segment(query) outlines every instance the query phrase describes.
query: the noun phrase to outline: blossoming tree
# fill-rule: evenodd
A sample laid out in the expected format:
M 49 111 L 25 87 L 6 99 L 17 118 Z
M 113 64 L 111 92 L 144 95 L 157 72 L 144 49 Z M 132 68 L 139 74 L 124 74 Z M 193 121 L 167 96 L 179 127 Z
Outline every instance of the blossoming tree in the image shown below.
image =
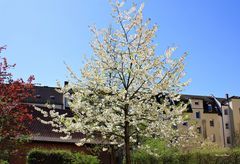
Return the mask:
M 62 91 L 69 100 L 69 104 L 74 116 L 72 117 L 66 117 L 66 115 L 60 115 L 56 112 L 52 111 L 48 114 L 54 119 L 48 123 L 53 125 L 55 131 L 66 133 L 66 138 L 71 136 L 73 132 L 81 132 L 86 136 L 76 144 L 80 146 L 85 143 L 99 139 L 104 143 L 115 145 L 119 147 L 124 147 L 125 153 L 126 163 L 131 163 L 130 153 L 134 145 L 141 144 L 138 140 L 142 137 L 167 138 L 170 144 L 176 143 L 178 130 L 174 127 L 181 123 L 183 118 L 182 112 L 186 109 L 186 104 L 179 103 L 175 104 L 180 98 L 179 93 L 188 83 L 180 81 L 184 74 L 184 64 L 185 54 L 179 58 L 173 58 L 172 55 L 177 47 L 168 47 L 162 56 L 155 53 L 156 46 L 153 42 L 157 29 L 157 25 L 150 25 L 150 19 L 145 21 L 143 18 L 143 4 L 139 7 L 134 3 L 128 10 L 124 1 L 122 2 L 111 2 L 113 12 L 112 16 L 116 25 L 110 27 L 106 29 L 98 30 L 94 27 L 90 28 L 95 37 L 91 44 L 94 54 L 81 71 L 81 77 L 78 77 L 68 66 L 72 79 L 68 86 L 62 87 Z
M 32 117 L 30 112 L 29 114 L 29 109 L 28 105 L 22 103 L 26 98 L 31 97 L 33 93 L 33 89 L 32 80 L 34 80 L 34 76 L 30 76 L 27 82 L 25 82 L 21 79 L 15 80 L 12 79 L 12 74 L 8 71 L 16 65 L 9 65 L 6 58 L 0 58 L 0 151 L 3 156 L 2 152 L 9 152 L 16 144 L 19 139 L 24 135 L 28 135 L 29 133 L 28 129 L 26 128 L 26 124 L 31 122 Z M 3 49 L 7 49 L 4 47 L 0 47 L 0 54 Z

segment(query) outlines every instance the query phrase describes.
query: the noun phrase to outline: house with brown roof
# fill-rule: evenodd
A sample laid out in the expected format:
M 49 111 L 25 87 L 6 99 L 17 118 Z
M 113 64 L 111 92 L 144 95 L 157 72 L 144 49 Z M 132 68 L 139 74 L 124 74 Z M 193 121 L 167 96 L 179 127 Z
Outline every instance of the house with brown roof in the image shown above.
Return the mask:
M 26 164 L 26 158 L 27 154 L 30 150 L 34 148 L 53 149 L 60 149 L 69 150 L 75 152 L 82 152 L 88 154 L 92 154 L 92 149 L 95 145 L 101 143 L 90 143 L 80 147 L 75 144 L 77 142 L 82 138 L 84 134 L 78 133 L 73 134 L 71 139 L 66 140 L 62 140 L 60 137 L 64 136 L 64 134 L 59 133 L 52 131 L 51 125 L 43 124 L 37 118 L 50 120 L 52 118 L 44 118 L 42 114 L 36 110 L 32 109 L 33 121 L 28 127 L 31 133 L 30 141 L 20 147 L 18 151 L 15 155 L 10 158 L 10 163 L 17 164 Z M 56 88 L 52 87 L 42 86 L 35 86 L 35 97 L 28 99 L 25 103 L 39 107 L 44 110 L 51 110 L 46 107 L 46 103 L 55 104 L 55 109 L 60 113 L 66 113 L 71 116 L 71 112 L 66 103 L 64 102 L 65 100 L 62 94 L 56 91 Z M 101 161 L 101 163 L 108 164 L 115 163 L 116 159 L 116 153 L 112 151 L 113 152 L 102 152 L 99 154 L 99 158 Z
M 196 121 L 197 130 L 203 138 L 207 139 L 207 138 L 214 142 L 223 147 L 231 147 L 239 143 L 240 139 L 239 137 L 240 129 L 240 97 L 232 96 L 234 97 L 218 98 L 211 96 L 183 95 L 181 95 L 181 101 L 183 101 L 190 104 L 187 112 L 190 117 L 190 119 Z M 35 118 L 43 118 L 42 114 L 35 110 L 31 110 L 33 111 L 33 121 L 29 128 L 32 134 L 30 142 L 25 144 L 20 150 L 17 155 L 11 159 L 11 163 L 25 163 L 27 152 L 33 148 L 60 149 L 67 149 L 73 151 L 78 151 L 87 153 L 91 153 L 91 148 L 95 145 L 101 143 L 90 143 L 83 146 L 79 147 L 74 144 L 84 136 L 80 133 L 73 134 L 72 138 L 68 140 L 63 140 L 59 138 L 64 135 L 63 134 L 52 131 L 52 127 L 49 125 L 43 124 Z M 35 98 L 26 100 L 25 104 L 26 103 L 40 107 L 45 110 L 49 110 L 45 104 L 48 103 L 54 104 L 57 111 L 61 113 L 67 113 L 71 116 L 71 113 L 65 98 L 61 93 L 57 92 L 55 87 L 35 86 Z M 111 152 L 104 152 L 100 153 L 99 157 L 103 163 L 116 163 L 118 157 L 115 151 Z M 188 122 L 184 122 L 184 126 L 188 126 Z

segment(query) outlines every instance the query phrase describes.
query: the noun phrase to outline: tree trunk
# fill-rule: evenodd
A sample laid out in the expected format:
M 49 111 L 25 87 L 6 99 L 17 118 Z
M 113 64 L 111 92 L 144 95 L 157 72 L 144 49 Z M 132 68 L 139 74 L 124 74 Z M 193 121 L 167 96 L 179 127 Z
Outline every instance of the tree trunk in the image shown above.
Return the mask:
M 130 147 L 129 136 L 130 138 L 129 133 L 129 128 L 128 113 L 128 108 L 126 105 L 125 112 L 125 136 L 124 141 L 125 139 L 125 154 L 126 164 L 131 164 L 131 159 L 130 155 L 131 157 L 130 151 Z
M 115 164 L 117 162 L 115 160 L 116 156 L 116 152 L 114 151 L 114 147 L 115 146 L 111 145 L 111 164 Z
M 130 152 L 130 148 L 129 135 L 129 128 L 128 123 L 129 125 L 128 121 L 127 124 L 125 121 L 125 152 L 126 164 L 131 164 Z

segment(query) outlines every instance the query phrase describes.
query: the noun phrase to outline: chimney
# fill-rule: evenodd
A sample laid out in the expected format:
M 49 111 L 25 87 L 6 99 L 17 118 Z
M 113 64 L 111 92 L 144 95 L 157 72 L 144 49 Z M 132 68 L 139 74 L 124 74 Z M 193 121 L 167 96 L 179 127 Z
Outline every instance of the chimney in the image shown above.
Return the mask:
M 64 81 L 64 86 L 66 86 L 70 83 L 68 81 Z
M 229 100 L 229 94 L 226 94 L 226 99 Z

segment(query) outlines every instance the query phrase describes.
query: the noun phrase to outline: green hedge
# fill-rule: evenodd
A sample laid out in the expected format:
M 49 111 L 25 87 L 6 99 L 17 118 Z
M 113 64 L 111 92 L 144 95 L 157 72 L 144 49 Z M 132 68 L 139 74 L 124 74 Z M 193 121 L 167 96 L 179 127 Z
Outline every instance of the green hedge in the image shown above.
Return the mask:
M 30 150 L 28 157 L 28 164 L 98 164 L 100 163 L 96 156 L 86 155 L 85 155 L 78 153 L 73 153 L 69 151 L 61 150 L 53 150 L 47 151 L 49 150 L 43 150 L 35 149 L 31 151 Z
M 137 151 L 133 153 L 132 156 L 132 162 L 135 164 L 154 164 L 158 163 L 159 160 L 160 159 L 147 153 L 143 151 Z
M 132 160 L 134 164 L 240 164 L 240 149 L 233 149 L 231 150 L 218 151 L 208 152 L 195 152 L 183 154 L 178 153 L 168 154 L 161 154 L 157 157 L 152 155 L 147 154 L 147 153 L 142 151 L 138 151 L 133 153 Z
M 74 161 L 73 164 L 98 164 L 100 163 L 99 159 L 95 156 L 89 155 L 84 155 L 79 153 L 75 153 L 74 157 Z
M 0 159 L 0 164 L 9 164 L 9 162 L 4 160 Z

